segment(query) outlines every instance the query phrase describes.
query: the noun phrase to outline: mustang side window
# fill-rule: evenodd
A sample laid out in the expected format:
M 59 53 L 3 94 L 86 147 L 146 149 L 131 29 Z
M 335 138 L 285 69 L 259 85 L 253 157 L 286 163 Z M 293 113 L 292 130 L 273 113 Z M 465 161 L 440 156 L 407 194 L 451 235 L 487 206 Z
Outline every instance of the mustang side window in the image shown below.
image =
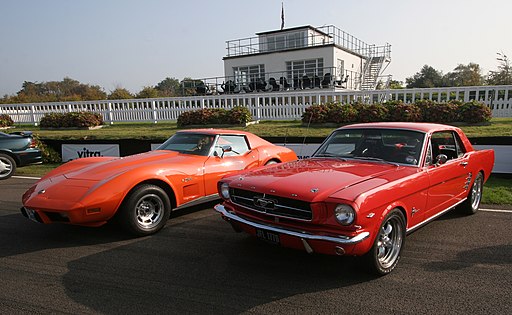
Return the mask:
M 223 156 L 225 157 L 242 155 L 249 151 L 250 149 L 246 140 L 245 136 L 229 135 L 220 135 L 215 146 L 215 151 L 218 156 Z M 222 147 L 225 148 L 229 146 L 232 150 L 225 151 L 223 155 Z
M 460 141 L 452 131 L 445 131 L 441 132 L 436 132 L 432 134 L 431 140 L 432 150 L 434 161 L 436 161 L 437 157 L 442 154 L 446 155 L 448 160 L 456 159 L 460 157 L 465 153 L 460 150 L 464 148 L 463 147 Z

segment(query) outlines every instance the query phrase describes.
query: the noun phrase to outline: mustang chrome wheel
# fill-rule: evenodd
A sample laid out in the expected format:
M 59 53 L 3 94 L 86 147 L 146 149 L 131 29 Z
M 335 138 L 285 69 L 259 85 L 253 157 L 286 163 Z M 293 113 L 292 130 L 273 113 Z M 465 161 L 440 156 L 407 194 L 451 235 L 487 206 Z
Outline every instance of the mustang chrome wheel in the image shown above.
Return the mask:
M 380 265 L 384 268 L 389 268 L 397 259 L 400 253 L 402 243 L 403 233 L 401 223 L 397 218 L 390 218 L 381 229 L 378 237 L 377 248 L 377 257 Z
M 154 194 L 150 194 L 142 197 L 139 201 L 136 207 L 136 214 L 137 220 L 141 227 L 146 229 L 150 229 L 156 225 L 162 220 L 164 211 L 165 211 L 163 202 L 161 198 Z
M 474 211 L 477 211 L 479 207 L 482 195 L 483 181 L 483 179 L 481 173 L 479 173 L 472 187 L 471 192 L 471 206 Z
M 124 201 L 116 216 L 116 220 L 131 233 L 139 236 L 152 234 L 158 231 L 165 225 L 170 213 L 171 207 L 171 203 L 168 195 L 163 189 L 155 185 L 143 184 L 133 189 Z
M 473 214 L 477 212 L 479 208 L 482 197 L 484 180 L 483 174 L 480 171 L 476 176 L 476 177 L 472 186 L 468 193 L 467 199 L 459 206 L 462 212 L 468 214 Z
M 399 261 L 405 238 L 405 219 L 403 214 L 399 209 L 394 209 L 386 216 L 381 225 L 378 234 L 375 239 L 373 246 L 369 252 L 365 256 L 366 261 L 371 271 L 380 276 L 385 275 L 392 271 L 396 266 Z

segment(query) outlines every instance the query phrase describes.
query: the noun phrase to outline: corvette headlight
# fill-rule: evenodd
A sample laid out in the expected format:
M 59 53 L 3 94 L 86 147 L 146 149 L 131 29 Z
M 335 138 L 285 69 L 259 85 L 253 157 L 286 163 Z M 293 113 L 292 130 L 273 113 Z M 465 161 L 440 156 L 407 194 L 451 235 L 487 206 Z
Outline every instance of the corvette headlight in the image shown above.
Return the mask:
M 230 198 L 229 185 L 228 183 L 222 183 L 220 186 L 220 192 L 221 196 L 225 199 L 229 199 Z
M 343 225 L 348 225 L 352 224 L 355 218 L 355 213 L 354 209 L 350 206 L 346 204 L 341 204 L 337 205 L 334 211 L 335 217 L 338 222 L 339 223 Z

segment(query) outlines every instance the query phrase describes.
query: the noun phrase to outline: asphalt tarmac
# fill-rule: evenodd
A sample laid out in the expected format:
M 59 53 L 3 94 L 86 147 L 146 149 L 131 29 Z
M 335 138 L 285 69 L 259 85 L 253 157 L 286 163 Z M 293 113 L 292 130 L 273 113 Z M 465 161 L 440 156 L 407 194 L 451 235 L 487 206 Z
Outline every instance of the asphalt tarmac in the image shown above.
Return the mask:
M 247 313 L 268 314 L 512 314 L 512 211 L 481 211 L 471 216 L 463 216 L 452 211 L 408 236 L 399 266 L 389 275 L 378 278 L 367 274 L 356 258 L 315 255 L 274 246 L 235 232 L 212 209 L 213 204 L 174 213 L 166 227 L 155 235 L 133 239 L 113 225 L 95 228 L 61 225 L 44 225 L 31 222 L 19 213 L 22 194 L 34 180 L 17 178 L 0 181 L 0 314 L 218 314 Z

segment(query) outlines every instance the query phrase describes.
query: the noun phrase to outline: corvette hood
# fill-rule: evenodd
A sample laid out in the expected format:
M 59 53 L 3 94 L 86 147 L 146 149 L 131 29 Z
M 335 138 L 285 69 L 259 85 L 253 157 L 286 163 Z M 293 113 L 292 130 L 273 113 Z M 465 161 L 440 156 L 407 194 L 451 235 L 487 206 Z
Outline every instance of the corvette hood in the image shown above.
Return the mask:
M 156 167 L 161 164 L 178 163 L 190 163 L 192 159 L 202 157 L 189 155 L 185 156 L 173 151 L 153 151 L 149 152 L 115 159 L 104 161 L 96 162 L 76 170 L 69 170 L 63 175 L 68 179 L 73 179 L 97 181 L 105 179 L 115 175 L 129 171 L 135 168 L 154 165 Z
M 283 196 L 293 196 L 303 200 L 311 202 L 323 199 L 342 189 L 371 180 L 376 178 L 383 177 L 387 174 L 398 171 L 401 167 L 389 164 L 358 161 L 344 161 L 333 159 L 308 159 L 281 164 L 253 172 L 249 172 L 240 176 L 234 177 L 234 182 L 231 186 L 237 188 L 250 190 Z

